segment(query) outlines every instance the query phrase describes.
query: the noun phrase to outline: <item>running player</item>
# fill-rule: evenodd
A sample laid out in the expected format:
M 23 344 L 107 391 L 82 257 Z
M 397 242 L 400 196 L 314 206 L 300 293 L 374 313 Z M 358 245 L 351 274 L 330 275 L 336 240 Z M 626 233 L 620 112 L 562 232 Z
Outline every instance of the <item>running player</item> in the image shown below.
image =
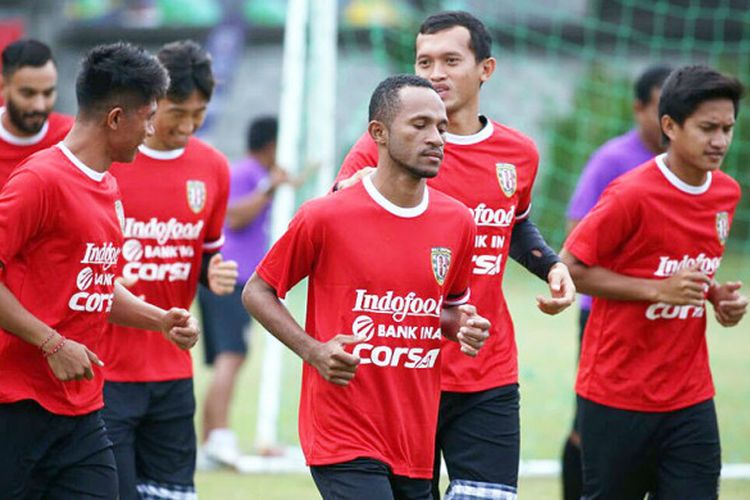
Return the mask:
M 746 312 L 748 300 L 739 293 L 740 282 L 718 284 L 712 279 L 719 265 L 741 190 L 737 182 L 719 170 L 732 138 L 742 87 L 738 81 L 704 66 L 688 66 L 674 71 L 663 85 L 658 114 L 668 151 L 613 181 L 593 210 L 583 219 L 566 241 L 563 254 L 581 291 L 595 296 L 583 341 L 576 386 L 583 452 L 584 498 L 641 499 L 648 490 L 660 498 L 717 499 L 721 458 L 712 382 L 707 351 L 705 301 L 712 302 L 718 322 L 727 327 L 737 324 Z
M 11 43 L 2 51 L 2 97 L 5 105 L 0 108 L 0 190 L 13 170 L 23 159 L 36 152 L 56 144 L 65 137 L 73 123 L 72 117 L 52 112 L 57 96 L 57 69 L 49 47 L 37 40 L 27 39 Z
M 437 446 L 444 456 L 451 481 L 449 495 L 459 495 L 463 498 L 511 498 L 516 493 L 519 459 L 520 435 L 517 353 L 512 322 L 502 291 L 502 278 L 508 255 L 549 283 L 552 297 L 537 296 L 538 307 L 545 313 L 556 314 L 573 303 L 575 290 L 566 267 L 547 245 L 529 218 L 532 186 L 538 168 L 538 153 L 533 141 L 519 132 L 479 114 L 480 87 L 494 72 L 496 61 L 491 55 L 491 38 L 480 20 L 465 12 L 443 12 L 429 17 L 423 22 L 416 40 L 416 73 L 430 81 L 446 105 L 449 121 L 445 150 L 445 161 L 439 176 L 429 181 L 431 186 L 461 201 L 472 211 L 478 230 L 474 251 L 471 289 L 478 307 L 492 323 L 492 333 L 482 353 L 475 359 L 467 359 L 452 342 L 445 345 Z M 338 186 L 345 187 L 364 174 L 354 172 L 377 163 L 378 152 L 372 139 L 364 135 L 347 155 L 338 177 Z M 434 495 L 438 499 L 440 457 L 436 452 Z
M 103 379 L 100 360 L 95 352 L 108 322 L 159 331 L 181 348 L 189 348 L 197 342 L 198 329 L 187 311 L 175 308 L 167 311 L 139 300 L 114 280 L 122 241 L 123 212 L 117 182 L 107 171 L 113 161 L 131 162 L 139 145 L 150 131 L 157 98 L 166 91 L 167 74 L 156 58 L 124 42 L 95 48 L 86 55 L 75 86 L 79 108 L 74 126 L 63 142 L 32 156 L 16 168 L 0 194 L 0 378 L 0 429 L 4 429 L 0 441 L 0 490 L 4 498 L 117 498 L 117 479 L 114 457 L 101 415 Z
M 111 172 L 119 183 L 125 212 L 123 250 L 119 264 L 123 279 L 133 293 L 157 305 L 177 304 L 188 309 L 194 297 L 200 275 L 214 293 L 231 293 L 237 277 L 235 262 L 223 260 L 217 252 L 223 241 L 222 229 L 228 196 L 229 177 L 227 161 L 223 155 L 192 135 L 202 124 L 214 86 L 210 56 L 192 40 L 166 44 L 156 55 L 168 72 L 170 81 L 166 96 L 159 100 L 154 120 L 154 134 L 147 138 L 132 164 L 114 164 Z M 193 478 L 196 460 L 196 440 L 193 420 L 195 409 L 190 352 L 176 348 L 157 331 L 139 332 L 129 328 L 114 326 L 101 347 L 101 354 L 107 359 L 104 416 L 118 466 L 120 498 L 124 500 L 142 498 L 193 498 L 195 494 Z
M 300 414 L 300 440 L 314 479 L 323 498 L 381 499 L 386 498 L 431 499 L 433 442 L 440 392 L 440 337 L 455 339 L 463 352 L 475 356 L 487 335 L 489 323 L 468 304 L 472 246 L 477 231 L 465 206 L 426 185 L 426 179 L 436 176 L 441 163 L 447 120 L 444 106 L 428 81 L 412 75 L 398 75 L 382 81 L 371 96 L 369 132 L 379 148 L 378 170 L 356 186 L 304 204 L 280 240 L 265 257 L 245 287 L 242 298 L 251 315 L 304 360 Z M 307 325 L 304 331 L 279 300 L 303 277 L 309 276 Z
M 634 85 L 635 98 L 633 104 L 633 108 L 636 127 L 624 134 L 608 141 L 593 153 L 582 172 L 567 211 L 569 232 L 592 209 L 607 186 L 612 180 L 664 151 L 661 139 L 661 130 L 659 122 L 658 106 L 662 85 L 673 68 L 662 65 L 655 65 L 648 68 L 639 76 Z M 577 500 L 581 498 L 582 484 L 580 437 L 578 429 L 578 419 L 574 418 L 573 427 L 564 445 L 562 460 L 563 494 L 564 500 Z M 579 346 L 590 310 L 592 298 L 583 294 L 579 301 L 580 310 L 579 319 Z

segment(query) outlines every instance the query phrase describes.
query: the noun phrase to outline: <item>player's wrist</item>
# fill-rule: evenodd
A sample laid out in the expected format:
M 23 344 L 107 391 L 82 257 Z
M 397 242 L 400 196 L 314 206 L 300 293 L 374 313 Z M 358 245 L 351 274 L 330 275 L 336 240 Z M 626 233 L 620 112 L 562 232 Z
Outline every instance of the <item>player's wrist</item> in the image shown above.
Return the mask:
M 47 344 L 40 347 L 41 352 L 45 358 L 49 358 L 59 352 L 63 349 L 67 342 L 67 338 L 66 338 L 55 331 L 55 336 L 50 338 L 51 342 Z

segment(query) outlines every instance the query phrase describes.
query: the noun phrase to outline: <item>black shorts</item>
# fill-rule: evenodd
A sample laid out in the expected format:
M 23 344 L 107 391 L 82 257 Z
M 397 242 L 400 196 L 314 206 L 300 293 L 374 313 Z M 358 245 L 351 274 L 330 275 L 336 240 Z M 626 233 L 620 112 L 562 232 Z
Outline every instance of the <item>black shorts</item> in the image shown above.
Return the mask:
M 223 296 L 216 295 L 203 285 L 199 286 L 198 292 L 199 306 L 201 313 L 203 326 L 202 335 L 204 343 L 204 352 L 206 364 L 211 365 L 218 354 L 227 353 L 246 355 L 248 348 L 248 342 L 246 331 L 251 319 L 244 307 L 241 300 L 243 285 L 238 284 L 231 294 Z
M 366 458 L 359 458 L 348 462 L 330 465 L 310 467 L 312 476 L 321 495 L 324 500 L 346 500 L 350 499 L 365 500 L 432 500 L 431 487 L 431 481 L 427 479 L 417 479 L 392 474 L 389 466 L 377 460 Z
M 107 435 L 100 411 L 78 416 L 64 416 L 50 413 L 34 401 L 27 400 L 8 404 L 0 404 L 0 499 L 117 499 L 117 474 L 111 443 Z
M 195 495 L 194 478 L 196 455 L 196 439 L 193 419 L 195 412 L 195 403 L 192 378 L 171 381 L 138 383 L 106 382 L 104 387 L 105 407 L 103 415 L 113 447 L 118 469 L 121 500 L 169 498 L 189 498 Z
M 652 413 L 623 410 L 601 405 L 579 397 L 584 483 L 584 499 L 642 499 L 648 491 L 660 500 L 672 500 L 685 499 L 700 500 L 717 498 L 721 465 L 720 443 L 714 401 L 710 400 L 677 411 Z
M 520 398 L 518 384 L 513 384 L 475 393 L 442 392 L 436 437 L 436 448 L 433 485 L 434 498 L 439 498 L 440 454 L 444 457 L 451 483 L 445 498 L 509 498 L 516 494 L 520 451 L 520 425 L 519 420 Z

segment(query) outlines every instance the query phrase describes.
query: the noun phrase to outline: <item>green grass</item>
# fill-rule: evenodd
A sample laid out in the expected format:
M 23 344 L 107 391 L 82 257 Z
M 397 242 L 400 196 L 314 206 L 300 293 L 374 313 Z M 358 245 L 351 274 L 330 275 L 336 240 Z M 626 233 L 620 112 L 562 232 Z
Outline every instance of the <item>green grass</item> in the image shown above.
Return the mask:
M 574 398 L 573 387 L 577 346 L 577 310 L 570 310 L 553 318 L 536 311 L 534 296 L 545 292 L 545 284 L 511 263 L 506 274 L 505 290 L 516 328 L 519 355 L 522 402 L 522 459 L 556 459 L 570 426 Z M 724 329 L 710 319 L 708 337 L 717 395 L 716 399 L 722 440 L 723 462 L 728 463 L 741 462 L 750 463 L 750 428 L 745 417 L 750 410 L 750 320 L 734 328 Z M 243 476 L 227 472 L 197 474 L 198 491 L 202 499 L 230 500 L 236 498 L 295 499 L 319 498 L 309 475 L 255 475 Z M 242 373 L 232 413 L 232 424 L 239 433 L 241 445 L 246 452 L 252 451 L 255 434 L 255 420 L 263 339 L 264 333 L 257 327 L 253 333 L 251 360 Z M 285 352 L 281 417 L 279 435 L 281 444 L 297 445 L 297 409 L 301 363 L 291 354 Z M 560 498 L 557 478 L 522 478 L 519 488 L 520 498 L 537 499 Z M 721 281 L 738 279 L 750 284 L 750 257 L 727 257 L 718 274 Z M 722 499 L 750 499 L 750 481 L 722 481 Z M 200 403 L 208 381 L 208 373 L 201 363 L 202 353 L 195 352 L 197 398 Z M 289 303 L 298 318 L 303 318 L 304 287 L 299 287 L 290 294 Z

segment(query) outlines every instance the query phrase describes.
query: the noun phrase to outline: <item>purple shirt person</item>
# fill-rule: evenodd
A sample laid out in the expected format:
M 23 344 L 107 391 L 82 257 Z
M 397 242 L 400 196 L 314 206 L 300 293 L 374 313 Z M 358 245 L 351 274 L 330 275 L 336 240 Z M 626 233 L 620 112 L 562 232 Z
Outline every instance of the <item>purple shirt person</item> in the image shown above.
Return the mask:
M 636 81 L 633 108 L 636 127 L 624 134 L 608 141 L 592 154 L 583 170 L 567 210 L 568 226 L 569 232 L 594 207 L 605 189 L 614 179 L 663 152 L 661 127 L 658 115 L 658 106 L 662 85 L 671 71 L 667 66 L 657 65 L 646 69 Z M 563 500 L 578 499 L 582 497 L 582 477 L 579 426 L 577 418 L 563 448 L 562 462 Z M 590 296 L 580 295 L 579 338 L 582 338 L 591 305 Z

